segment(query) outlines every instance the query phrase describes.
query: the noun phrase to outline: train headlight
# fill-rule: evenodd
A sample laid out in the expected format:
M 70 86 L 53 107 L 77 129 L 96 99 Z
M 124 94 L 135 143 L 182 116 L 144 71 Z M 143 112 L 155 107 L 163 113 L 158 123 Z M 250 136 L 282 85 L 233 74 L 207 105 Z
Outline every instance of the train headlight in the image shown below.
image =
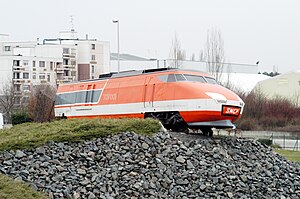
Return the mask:
M 227 98 L 223 95 L 218 93 L 210 92 L 206 92 L 205 94 L 209 96 L 213 99 L 218 103 L 225 103 L 227 102 Z

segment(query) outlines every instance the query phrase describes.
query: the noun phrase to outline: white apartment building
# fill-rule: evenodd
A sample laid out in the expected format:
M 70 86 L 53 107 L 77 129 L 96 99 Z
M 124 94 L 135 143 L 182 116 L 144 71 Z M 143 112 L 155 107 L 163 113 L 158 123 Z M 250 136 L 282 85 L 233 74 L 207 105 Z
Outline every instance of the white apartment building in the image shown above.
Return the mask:
M 31 42 L 15 42 L 9 41 L 8 35 L 0 35 L 0 86 L 1 88 L 6 84 L 12 81 L 14 84 L 16 90 L 21 94 L 23 94 L 30 91 L 33 85 L 47 83 L 53 85 L 80 80 L 98 78 L 99 74 L 109 72 L 110 51 L 109 46 L 109 42 L 98 41 L 95 39 L 88 39 L 88 36 L 84 39 L 80 39 L 76 37 L 76 32 L 73 30 L 69 31 L 61 32 L 59 38 L 38 40 Z

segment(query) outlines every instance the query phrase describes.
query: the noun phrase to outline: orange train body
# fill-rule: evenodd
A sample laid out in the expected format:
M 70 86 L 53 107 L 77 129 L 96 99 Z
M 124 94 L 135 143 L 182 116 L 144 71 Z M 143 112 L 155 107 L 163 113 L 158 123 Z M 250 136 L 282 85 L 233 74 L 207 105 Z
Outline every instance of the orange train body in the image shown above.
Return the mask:
M 96 117 L 107 118 L 118 118 L 122 117 L 139 118 L 143 118 L 151 116 L 159 119 L 167 125 L 175 123 L 179 121 L 183 122 L 192 128 L 208 127 L 225 128 L 232 127 L 232 123 L 240 117 L 242 113 L 244 104 L 242 100 L 233 92 L 217 84 L 213 78 L 207 74 L 201 72 L 175 69 L 160 69 L 156 70 L 123 72 L 118 74 L 111 74 L 111 77 L 107 77 L 94 80 L 59 85 L 55 107 L 55 114 L 57 117 L 78 118 L 92 118 Z

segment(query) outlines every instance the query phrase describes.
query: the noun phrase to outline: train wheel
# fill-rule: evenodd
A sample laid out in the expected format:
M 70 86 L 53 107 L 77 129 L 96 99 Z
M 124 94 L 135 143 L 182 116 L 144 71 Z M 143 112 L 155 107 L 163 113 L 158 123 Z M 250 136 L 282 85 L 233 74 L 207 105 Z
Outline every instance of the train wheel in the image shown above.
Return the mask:
M 179 113 L 176 113 L 174 114 L 170 117 L 169 122 L 171 126 L 172 131 L 182 132 L 187 133 L 189 132 L 188 127 L 186 123 L 183 119 Z
M 153 112 L 151 113 L 145 113 L 144 119 L 145 118 L 152 118 L 160 120 L 163 125 L 166 129 L 179 132 L 183 132 L 188 133 L 189 131 L 188 127 L 186 123 L 178 112 Z
M 213 132 L 211 128 L 210 127 L 208 134 L 209 137 L 212 137 L 213 136 Z
M 173 126 L 171 127 L 172 131 L 178 132 L 182 132 L 187 133 L 189 132 L 189 130 L 186 124 L 183 123 L 179 124 L 181 123 L 175 125 L 171 125 Z
M 207 127 L 200 128 L 201 132 L 202 130 L 203 135 L 211 137 L 213 136 L 213 132 L 211 128 Z

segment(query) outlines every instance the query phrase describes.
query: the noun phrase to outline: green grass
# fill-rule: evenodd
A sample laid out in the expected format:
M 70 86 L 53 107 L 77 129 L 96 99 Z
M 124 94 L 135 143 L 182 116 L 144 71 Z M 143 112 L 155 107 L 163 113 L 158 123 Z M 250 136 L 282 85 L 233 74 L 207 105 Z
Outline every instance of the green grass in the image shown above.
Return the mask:
M 285 157 L 289 160 L 295 162 L 300 162 L 300 151 L 283 150 L 278 149 L 276 150 L 275 151 L 275 152 Z
M 28 199 L 49 199 L 46 195 L 46 194 L 39 192 L 35 191 L 30 187 L 24 183 L 16 181 L 4 175 L 0 174 L 0 198 L 3 199 Z
M 26 123 L 15 126 L 9 129 L 0 130 L 0 151 L 6 150 L 10 150 L 34 148 L 42 145 L 51 140 L 58 142 L 68 141 L 73 142 L 77 142 L 119 133 L 128 131 L 137 133 L 138 134 L 151 135 L 154 133 L 159 131 L 160 127 L 158 121 L 150 119 L 122 119 L 81 119 L 59 120 L 47 123 Z
M 47 123 L 27 123 L 16 125 L 9 129 L 0 130 L 0 151 L 33 148 L 40 146 L 51 140 L 58 142 L 68 141 L 71 142 L 77 142 L 119 133 L 122 132 L 134 132 L 139 134 L 150 135 L 159 131 L 160 127 L 158 121 L 150 119 L 74 119 L 69 120 L 59 120 Z M 30 187 L 24 183 L 15 181 L 4 175 L 0 174 L 0 199 L 26 198 L 27 199 L 44 199 L 48 198 L 45 194 L 35 191 Z

